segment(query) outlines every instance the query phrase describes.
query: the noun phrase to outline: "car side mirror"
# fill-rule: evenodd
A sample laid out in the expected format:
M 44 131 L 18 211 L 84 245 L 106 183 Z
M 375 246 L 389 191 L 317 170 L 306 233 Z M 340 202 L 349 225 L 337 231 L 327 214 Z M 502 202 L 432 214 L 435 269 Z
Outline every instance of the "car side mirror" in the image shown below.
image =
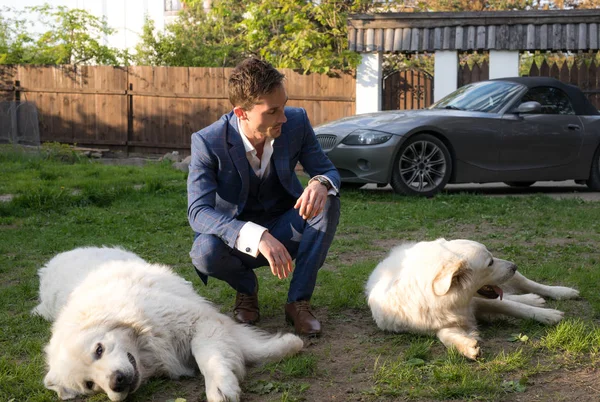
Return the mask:
M 528 101 L 528 102 L 521 103 L 516 110 L 517 115 L 518 114 L 541 114 L 542 108 L 541 104 L 539 102 L 535 101 Z

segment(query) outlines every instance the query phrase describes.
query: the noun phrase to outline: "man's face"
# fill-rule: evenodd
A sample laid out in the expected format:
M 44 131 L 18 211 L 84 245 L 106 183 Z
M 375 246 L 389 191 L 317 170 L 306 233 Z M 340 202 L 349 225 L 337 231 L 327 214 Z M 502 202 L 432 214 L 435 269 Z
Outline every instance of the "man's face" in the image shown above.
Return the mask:
M 284 113 L 284 107 L 288 99 L 286 91 L 283 85 L 279 85 L 270 93 L 259 98 L 259 103 L 254 105 L 251 109 L 247 110 L 237 107 L 233 110 L 242 123 L 244 132 L 249 139 L 254 140 L 274 139 L 280 136 L 282 126 L 287 120 Z

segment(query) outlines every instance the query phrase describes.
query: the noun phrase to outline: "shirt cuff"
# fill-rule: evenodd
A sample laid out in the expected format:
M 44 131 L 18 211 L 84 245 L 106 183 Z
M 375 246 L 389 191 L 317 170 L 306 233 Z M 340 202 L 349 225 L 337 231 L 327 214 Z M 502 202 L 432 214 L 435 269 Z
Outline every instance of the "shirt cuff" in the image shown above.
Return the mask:
M 240 251 L 244 253 L 252 256 L 256 258 L 259 252 L 258 248 L 262 235 L 267 229 L 263 227 L 252 222 L 246 222 L 240 231 L 236 240 L 235 244 L 235 248 Z
M 325 178 L 331 185 L 331 189 L 328 190 L 328 195 L 337 195 L 339 192 L 338 188 L 334 185 L 334 184 L 327 176 L 323 175 L 319 175 L 315 176 L 309 180 L 309 183 L 315 179 L 317 177 Z

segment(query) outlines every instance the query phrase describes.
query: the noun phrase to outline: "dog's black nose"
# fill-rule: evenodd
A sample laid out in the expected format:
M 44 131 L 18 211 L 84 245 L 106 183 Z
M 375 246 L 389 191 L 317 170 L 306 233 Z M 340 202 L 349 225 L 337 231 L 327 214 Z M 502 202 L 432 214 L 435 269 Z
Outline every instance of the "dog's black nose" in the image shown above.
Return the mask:
M 122 392 L 128 389 L 132 383 L 133 376 L 127 375 L 118 370 L 111 374 L 109 381 L 109 386 L 112 391 L 117 392 Z

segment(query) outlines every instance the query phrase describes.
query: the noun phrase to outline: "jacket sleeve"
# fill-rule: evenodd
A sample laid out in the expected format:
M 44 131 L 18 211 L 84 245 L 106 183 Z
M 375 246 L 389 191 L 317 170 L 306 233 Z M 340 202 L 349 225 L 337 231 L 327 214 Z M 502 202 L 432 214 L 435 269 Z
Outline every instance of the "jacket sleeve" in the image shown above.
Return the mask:
M 335 188 L 339 189 L 341 180 L 339 173 L 322 149 L 316 137 L 305 110 L 301 109 L 303 114 L 304 130 L 304 135 L 302 147 L 299 160 L 305 171 L 309 174 L 311 178 L 317 175 L 322 175 L 328 177 L 333 184 Z
M 233 248 L 239 233 L 245 222 L 234 218 L 233 213 L 229 214 L 217 209 L 218 189 L 218 170 L 219 166 L 217 157 L 209 148 L 202 137 L 197 134 L 193 134 L 191 144 L 191 159 L 187 181 L 188 203 L 188 220 L 193 230 L 198 233 L 215 235 L 224 241 L 228 246 Z

